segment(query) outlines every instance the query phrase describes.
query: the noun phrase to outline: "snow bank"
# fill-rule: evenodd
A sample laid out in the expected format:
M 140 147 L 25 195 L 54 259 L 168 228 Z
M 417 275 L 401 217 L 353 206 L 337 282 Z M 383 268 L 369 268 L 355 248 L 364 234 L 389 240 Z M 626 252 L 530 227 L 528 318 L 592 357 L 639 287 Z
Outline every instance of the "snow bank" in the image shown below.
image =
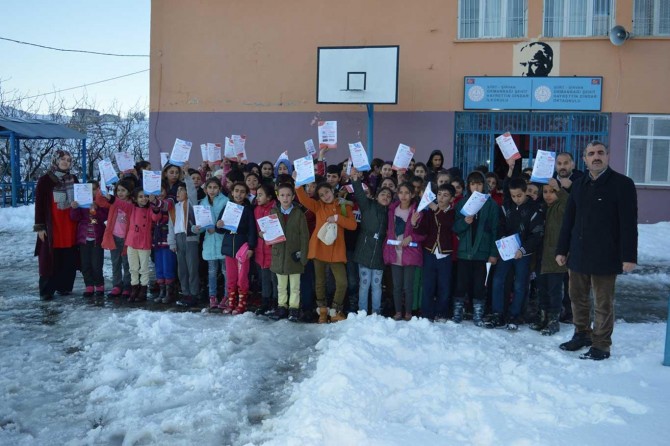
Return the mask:
M 664 324 L 617 324 L 614 336 L 613 358 L 600 363 L 579 360 L 576 353 L 563 352 L 556 347 L 571 335 L 571 327 L 565 326 L 557 337 L 544 337 L 527 329 L 514 333 L 476 328 L 470 324 L 433 324 L 415 319 L 407 323 L 376 317 L 363 317 L 359 315 L 337 325 L 341 336 L 325 338 L 316 346 L 320 354 L 314 376 L 295 386 L 290 407 L 280 416 L 265 422 L 262 433 L 271 445 L 407 445 L 469 444 L 484 445 L 634 444 L 655 444 L 667 433 L 666 404 L 670 391 L 667 385 L 670 369 L 661 366 Z

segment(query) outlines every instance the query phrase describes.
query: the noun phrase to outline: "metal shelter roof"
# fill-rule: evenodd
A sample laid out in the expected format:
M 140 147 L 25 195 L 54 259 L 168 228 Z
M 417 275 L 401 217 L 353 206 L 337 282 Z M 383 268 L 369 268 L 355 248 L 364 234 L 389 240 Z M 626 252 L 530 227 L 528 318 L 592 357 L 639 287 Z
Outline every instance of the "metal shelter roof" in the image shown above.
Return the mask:
M 60 124 L 51 121 L 36 119 L 27 119 L 11 117 L 0 115 L 0 138 L 3 132 L 14 132 L 18 138 L 25 139 L 87 139 L 86 135 Z

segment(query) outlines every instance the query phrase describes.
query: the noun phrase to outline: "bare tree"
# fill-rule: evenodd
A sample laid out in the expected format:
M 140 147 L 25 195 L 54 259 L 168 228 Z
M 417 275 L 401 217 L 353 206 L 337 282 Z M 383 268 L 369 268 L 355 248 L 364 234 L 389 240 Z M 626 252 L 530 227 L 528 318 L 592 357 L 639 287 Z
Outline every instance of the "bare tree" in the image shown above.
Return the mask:
M 86 172 L 89 178 L 93 178 L 97 173 L 98 161 L 108 158 L 114 160 L 113 152 L 130 152 L 136 161 L 148 158 L 148 124 L 143 111 L 138 104 L 124 112 L 116 104 L 98 113 L 96 104 L 87 97 L 85 93 L 73 103 L 68 103 L 60 97 L 54 95 L 51 99 L 39 98 L 27 98 L 15 93 L 11 94 L 3 91 L 0 79 L 0 115 L 30 119 L 43 119 L 65 125 L 87 135 L 87 159 Z M 81 140 L 36 140 L 22 139 L 21 144 L 20 167 L 23 181 L 35 180 L 45 172 L 50 166 L 53 150 L 59 148 L 69 150 L 73 157 L 73 171 L 80 175 L 83 144 Z M 8 140 L 4 139 L 0 141 L 0 174 L 3 181 L 8 181 L 11 176 L 11 154 Z M 80 119 L 75 116 L 74 110 L 91 111 L 92 118 Z M 37 112 L 46 108 L 47 112 L 42 114 Z

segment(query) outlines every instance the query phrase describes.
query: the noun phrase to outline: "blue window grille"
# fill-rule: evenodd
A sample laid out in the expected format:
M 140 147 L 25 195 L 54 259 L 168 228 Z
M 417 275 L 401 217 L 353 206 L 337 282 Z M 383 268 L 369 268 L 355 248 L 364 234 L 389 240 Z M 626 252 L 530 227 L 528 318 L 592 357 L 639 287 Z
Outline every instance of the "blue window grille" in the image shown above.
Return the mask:
M 599 113 L 517 112 L 456 112 L 455 123 L 454 166 L 460 168 L 464 175 L 480 165 L 487 165 L 492 171 L 496 148 L 495 138 L 506 132 L 519 135 L 525 135 L 528 139 L 528 157 L 531 164 L 536 150 L 545 150 L 572 153 L 578 169 L 583 170 L 584 166 L 580 151 L 592 140 L 599 140 L 608 144 L 610 114 Z

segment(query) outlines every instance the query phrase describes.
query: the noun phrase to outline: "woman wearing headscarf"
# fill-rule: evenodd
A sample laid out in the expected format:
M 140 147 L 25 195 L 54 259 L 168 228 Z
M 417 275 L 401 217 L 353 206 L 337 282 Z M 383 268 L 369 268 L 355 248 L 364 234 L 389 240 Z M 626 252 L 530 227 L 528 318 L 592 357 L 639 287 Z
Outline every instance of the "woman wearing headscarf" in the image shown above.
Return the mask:
M 70 153 L 64 150 L 56 150 L 50 170 L 38 180 L 35 193 L 35 218 L 34 231 L 38 234 L 34 256 L 38 256 L 39 272 L 39 288 L 41 300 L 51 300 L 55 292 L 64 295 L 71 293 L 76 275 L 77 254 L 76 249 L 76 229 L 77 225 L 70 217 L 71 204 L 74 199 L 74 184 L 78 181 L 77 177 L 71 174 L 72 157 Z

